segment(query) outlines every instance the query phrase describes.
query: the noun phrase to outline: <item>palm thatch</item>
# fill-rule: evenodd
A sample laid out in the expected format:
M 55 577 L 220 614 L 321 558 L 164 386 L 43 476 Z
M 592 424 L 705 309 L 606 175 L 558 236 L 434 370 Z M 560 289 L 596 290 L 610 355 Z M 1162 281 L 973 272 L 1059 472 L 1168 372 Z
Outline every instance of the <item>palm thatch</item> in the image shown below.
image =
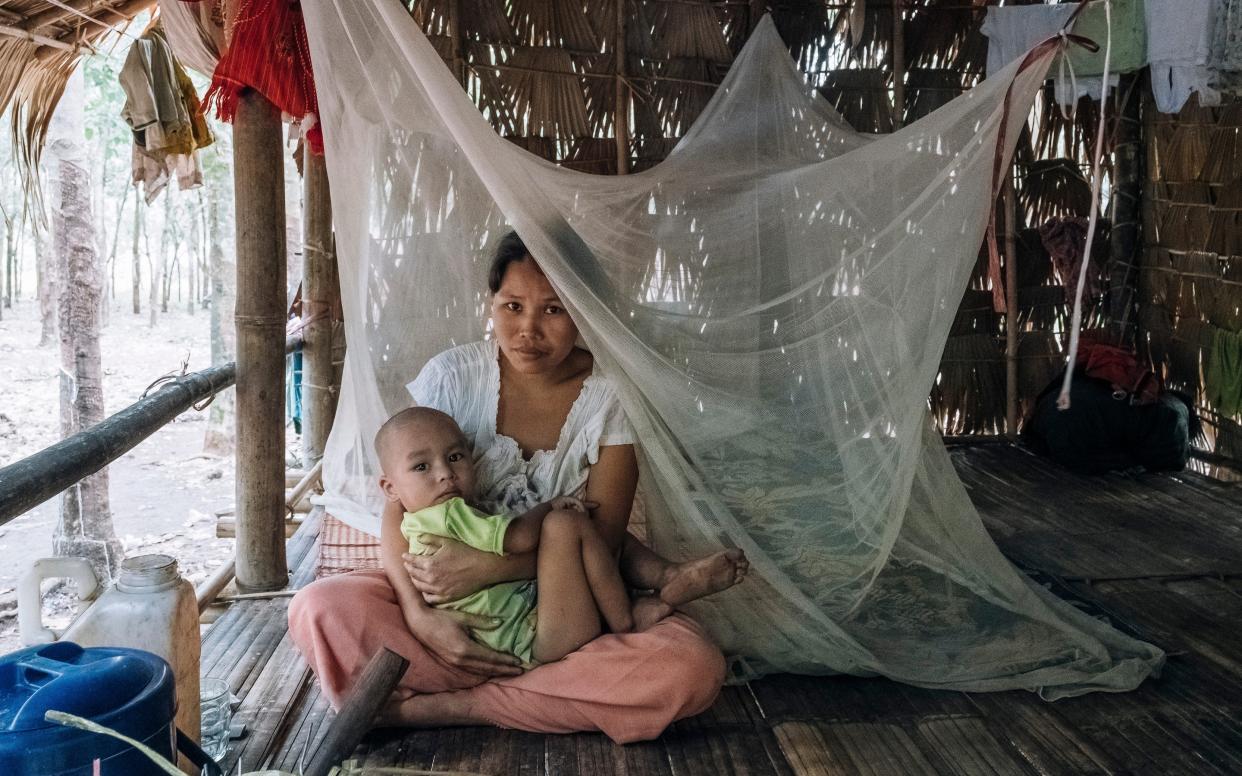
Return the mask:
M 0 112 L 10 109 L 16 161 L 29 198 L 38 204 L 38 166 L 51 116 L 80 57 L 126 29 L 135 17 L 155 4 L 155 0 L 100 0 L 96 2 L 47 2 L 43 0 L 12 0 L 0 6 Z M 42 213 L 42 207 L 35 207 L 35 213 Z

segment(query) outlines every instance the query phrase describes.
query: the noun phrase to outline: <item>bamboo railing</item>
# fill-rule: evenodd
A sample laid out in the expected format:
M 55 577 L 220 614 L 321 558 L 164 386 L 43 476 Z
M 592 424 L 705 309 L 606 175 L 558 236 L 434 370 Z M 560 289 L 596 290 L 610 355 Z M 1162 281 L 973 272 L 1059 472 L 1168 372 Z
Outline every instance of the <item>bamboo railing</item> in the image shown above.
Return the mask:
M 232 362 L 176 377 L 155 391 L 97 424 L 0 470 L 0 526 L 10 521 L 63 491 L 82 479 L 97 472 L 127 452 L 185 411 L 233 385 L 236 378 L 236 362 Z M 302 344 L 299 336 L 286 341 L 286 354 Z

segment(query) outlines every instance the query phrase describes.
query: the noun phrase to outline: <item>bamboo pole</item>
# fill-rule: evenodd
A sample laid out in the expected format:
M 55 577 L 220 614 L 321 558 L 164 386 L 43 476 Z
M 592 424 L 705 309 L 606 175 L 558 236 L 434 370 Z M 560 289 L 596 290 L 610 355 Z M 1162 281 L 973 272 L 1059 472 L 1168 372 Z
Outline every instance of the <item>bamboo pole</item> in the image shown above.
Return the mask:
M 625 15 L 629 0 L 614 0 L 616 8 L 615 19 L 615 61 L 616 65 L 614 126 L 615 130 L 617 174 L 622 175 L 629 173 L 630 152 L 629 147 L 629 116 L 628 103 L 630 97 L 626 81 L 627 63 L 627 53 Z
M 28 40 L 57 50 L 70 51 L 75 51 L 78 47 L 69 43 L 65 43 L 55 39 L 10 26 L 5 25 L 0 27 L 0 35 Z
M 1003 200 L 1005 224 L 1005 297 L 1006 303 L 1005 326 L 1006 396 L 1006 433 L 1012 439 L 1016 439 L 1018 431 L 1018 353 L 1019 335 L 1017 287 L 1018 283 L 1016 253 L 1016 210 L 1012 167 L 1003 187 Z
M 132 21 L 133 16 L 155 4 L 155 0 L 129 0 L 107 9 L 99 9 L 92 17 L 100 25 L 123 25 Z M 55 38 L 60 43 L 75 45 L 79 40 L 79 30 L 87 26 L 94 26 L 82 18 L 82 24 Z M 49 44 L 39 48 L 35 53 L 35 59 L 42 61 L 56 54 L 61 50 Z M 100 27 L 86 32 L 82 39 L 98 38 L 110 32 L 106 27 Z M 65 18 L 80 18 L 66 12 Z
M 314 467 L 322 458 L 336 409 L 337 391 L 334 385 L 333 340 L 335 300 L 339 298 L 338 272 L 333 242 L 331 204 L 326 167 L 324 157 L 307 152 L 304 159 L 303 319 L 305 323 L 303 330 L 305 345 L 303 351 L 303 466 L 309 469 Z
M 894 0 L 892 7 L 892 48 L 893 90 L 893 127 L 894 131 L 901 128 L 904 124 L 905 96 L 905 88 L 904 79 L 905 75 L 904 0 Z
M 1141 213 L 1144 176 L 1144 148 L 1141 85 L 1141 75 L 1132 73 L 1121 75 L 1118 88 L 1117 123 L 1113 160 L 1109 270 L 1109 316 L 1117 345 L 1133 349 L 1137 340 L 1136 300 L 1138 293 L 1137 278 L 1142 256 Z M 1107 109 L 1107 103 L 1100 108 Z
M 287 583 L 284 526 L 284 347 L 286 319 L 286 259 L 282 151 L 282 129 L 279 111 L 259 93 L 249 90 L 241 96 L 233 131 L 236 222 L 237 293 L 235 310 L 237 366 L 236 424 L 236 509 L 237 513 L 236 578 L 241 592 L 257 592 L 283 588 Z

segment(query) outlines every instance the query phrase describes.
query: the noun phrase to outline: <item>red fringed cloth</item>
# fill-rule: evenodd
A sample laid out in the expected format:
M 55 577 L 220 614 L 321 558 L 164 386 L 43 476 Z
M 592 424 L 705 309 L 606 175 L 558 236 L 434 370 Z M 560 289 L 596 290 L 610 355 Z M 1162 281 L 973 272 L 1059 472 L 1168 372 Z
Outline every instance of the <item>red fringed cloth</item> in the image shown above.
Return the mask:
M 258 91 L 284 113 L 311 125 L 306 134 L 307 142 L 314 154 L 323 155 L 323 140 L 317 114 L 318 109 L 311 61 L 303 16 L 298 0 L 240 0 L 233 24 L 231 41 L 216 67 L 211 85 L 204 98 L 205 104 L 214 105 L 217 118 L 230 123 L 235 119 L 241 93 L 249 87 Z

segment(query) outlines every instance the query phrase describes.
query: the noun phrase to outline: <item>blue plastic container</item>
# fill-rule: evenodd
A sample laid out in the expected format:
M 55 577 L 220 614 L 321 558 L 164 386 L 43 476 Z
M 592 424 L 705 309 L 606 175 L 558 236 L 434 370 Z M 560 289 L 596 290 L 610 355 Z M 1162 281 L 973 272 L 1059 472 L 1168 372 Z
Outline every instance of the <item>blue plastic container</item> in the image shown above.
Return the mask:
M 140 776 L 164 774 L 149 758 L 131 746 L 112 737 L 47 722 L 43 714 L 49 710 L 63 711 L 92 721 L 142 742 L 171 761 L 175 745 L 175 698 L 173 674 L 167 662 L 152 653 L 134 649 L 98 647 L 84 649 L 67 641 L 19 650 L 0 658 L 0 774 L 7 776 L 91 776 L 93 759 L 101 759 L 101 776 Z

